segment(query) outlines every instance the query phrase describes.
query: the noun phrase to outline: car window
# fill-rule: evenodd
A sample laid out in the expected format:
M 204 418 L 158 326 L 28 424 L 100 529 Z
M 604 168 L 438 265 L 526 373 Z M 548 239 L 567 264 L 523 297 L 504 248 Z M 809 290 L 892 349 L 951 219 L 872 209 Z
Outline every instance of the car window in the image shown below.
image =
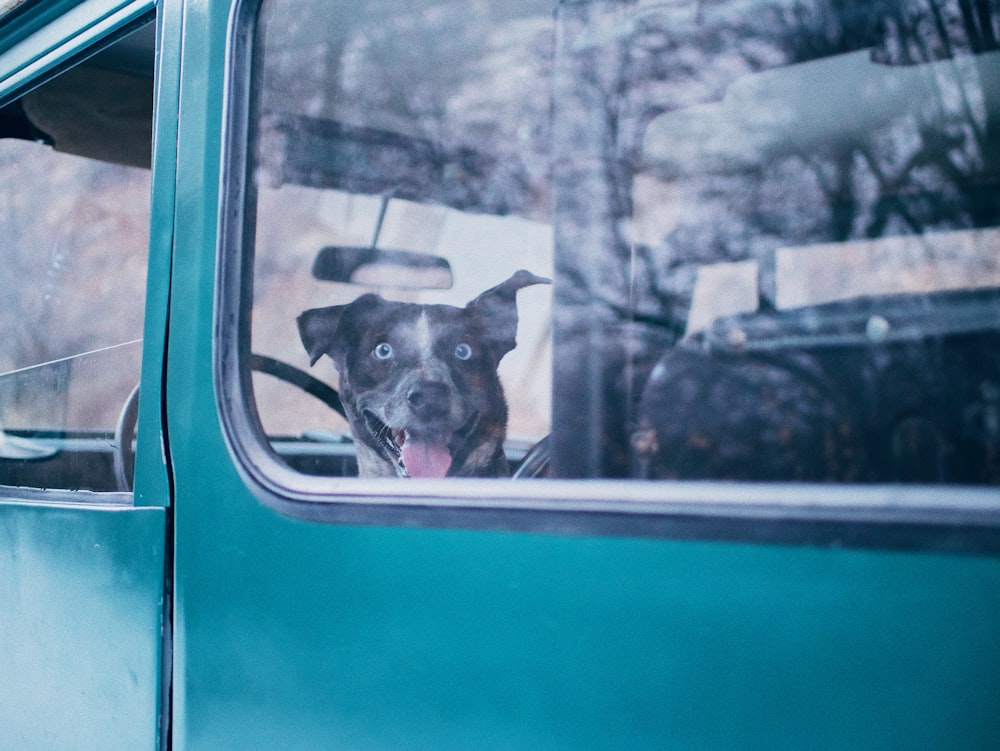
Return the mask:
M 93 67 L 72 70 L 0 110 L 5 138 L 0 139 L 0 223 L 5 241 L 0 245 L 0 262 L 5 270 L 0 310 L 0 482 L 4 485 L 98 491 L 129 490 L 133 435 L 121 424 L 139 381 L 150 204 L 149 135 L 152 80 Z M 133 117 L 128 109 L 135 98 L 145 104 Z
M 328 357 L 312 367 L 295 322 L 305 310 L 348 303 L 369 291 L 395 302 L 463 306 L 523 268 L 546 280 L 552 276 L 551 186 L 548 174 L 545 82 L 551 65 L 552 26 L 543 5 L 490 9 L 499 26 L 467 24 L 468 11 L 424 14 L 423 9 L 400 4 L 350 8 L 350 22 L 329 39 L 286 3 L 260 7 L 262 50 L 256 65 L 261 90 L 254 114 L 257 136 L 254 151 L 254 321 L 251 333 L 252 354 L 280 360 L 338 388 L 341 379 Z M 320 474 L 352 474 L 357 441 L 344 417 L 260 366 L 253 377 L 254 399 L 263 428 L 285 460 L 304 471 Z M 517 292 L 517 346 L 499 362 L 507 408 L 506 449 L 517 457 L 551 431 L 551 285 L 537 283 Z M 494 103 L 483 89 L 492 74 L 489 64 L 512 54 L 525 96 L 506 103 L 503 118 L 488 110 Z M 305 47 L 318 66 L 306 74 L 297 56 Z M 490 142 L 504 152 L 505 165 L 479 147 Z M 332 452 L 337 458 L 320 461 L 314 453 Z M 459 103 L 452 113 L 444 112 L 450 98 Z M 425 56 L 427 45 L 439 46 L 436 55 Z M 387 28 L 383 9 L 396 18 Z M 486 61 L 479 61 L 484 45 L 490 47 Z M 374 75 L 381 82 L 375 87 L 364 82 Z M 479 71 L 461 69 L 475 62 Z
M 890 0 L 854 5 L 821 0 L 733 0 L 726 2 L 312 2 L 263 0 L 255 21 L 239 175 L 241 278 L 253 295 L 241 297 L 244 404 L 264 446 L 290 473 L 324 476 L 500 476 L 492 456 L 470 469 L 483 433 L 504 433 L 505 468 L 547 478 L 709 479 L 798 482 L 995 484 L 1000 481 L 1000 228 L 1000 13 L 954 0 Z M 508 417 L 496 428 L 482 399 L 455 408 L 465 384 L 490 392 L 466 347 L 489 354 L 479 366 L 499 369 Z M 316 402 L 323 383 L 344 398 Z M 516 347 L 503 342 L 516 309 Z

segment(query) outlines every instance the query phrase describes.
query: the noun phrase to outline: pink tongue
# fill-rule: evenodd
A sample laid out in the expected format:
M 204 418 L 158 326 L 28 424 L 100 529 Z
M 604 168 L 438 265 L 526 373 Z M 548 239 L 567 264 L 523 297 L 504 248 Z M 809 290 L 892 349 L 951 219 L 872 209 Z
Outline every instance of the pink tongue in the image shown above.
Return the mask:
M 445 444 L 437 444 L 408 438 L 402 446 L 402 461 L 410 477 L 423 477 L 440 478 L 445 477 L 451 465 L 451 456 Z

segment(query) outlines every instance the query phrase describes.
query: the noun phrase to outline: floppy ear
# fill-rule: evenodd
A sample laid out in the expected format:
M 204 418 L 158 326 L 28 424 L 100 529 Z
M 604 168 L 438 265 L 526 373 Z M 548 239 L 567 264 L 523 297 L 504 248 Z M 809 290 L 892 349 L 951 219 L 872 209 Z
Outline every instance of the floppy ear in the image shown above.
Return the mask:
M 482 293 L 469 303 L 465 308 L 483 321 L 483 329 L 489 337 L 489 344 L 495 355 L 496 362 L 516 346 L 516 338 L 518 319 L 516 300 L 516 292 L 525 287 L 537 284 L 551 284 L 551 280 L 522 269 L 500 284 Z
M 315 364 L 318 359 L 332 348 L 339 323 L 346 305 L 340 305 L 306 310 L 296 319 L 301 340 L 310 358 L 310 365 Z

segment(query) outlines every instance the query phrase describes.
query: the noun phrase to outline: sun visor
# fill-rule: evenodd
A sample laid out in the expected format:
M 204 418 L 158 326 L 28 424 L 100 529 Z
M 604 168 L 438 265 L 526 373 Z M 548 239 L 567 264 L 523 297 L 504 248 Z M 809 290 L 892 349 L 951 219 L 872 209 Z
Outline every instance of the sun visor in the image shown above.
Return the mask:
M 130 166 L 149 168 L 151 163 L 153 82 L 151 78 L 80 65 L 25 95 L 22 100 L 24 110 L 33 125 L 51 137 L 56 150 L 89 158 Z

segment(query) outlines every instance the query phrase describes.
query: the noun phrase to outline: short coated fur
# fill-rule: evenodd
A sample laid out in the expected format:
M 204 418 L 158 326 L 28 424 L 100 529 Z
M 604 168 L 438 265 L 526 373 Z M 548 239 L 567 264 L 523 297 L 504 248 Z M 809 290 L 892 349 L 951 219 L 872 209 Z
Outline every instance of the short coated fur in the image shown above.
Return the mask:
M 503 449 L 507 423 L 507 407 L 497 368 L 504 355 L 516 346 L 517 319 L 516 292 L 525 286 L 551 282 L 521 269 L 504 282 L 480 294 L 464 307 L 391 302 L 369 292 L 348 304 L 307 310 L 297 318 L 300 336 L 313 364 L 326 353 L 332 360 L 340 376 L 340 395 L 356 442 L 359 473 L 362 477 L 500 477 L 510 475 Z

